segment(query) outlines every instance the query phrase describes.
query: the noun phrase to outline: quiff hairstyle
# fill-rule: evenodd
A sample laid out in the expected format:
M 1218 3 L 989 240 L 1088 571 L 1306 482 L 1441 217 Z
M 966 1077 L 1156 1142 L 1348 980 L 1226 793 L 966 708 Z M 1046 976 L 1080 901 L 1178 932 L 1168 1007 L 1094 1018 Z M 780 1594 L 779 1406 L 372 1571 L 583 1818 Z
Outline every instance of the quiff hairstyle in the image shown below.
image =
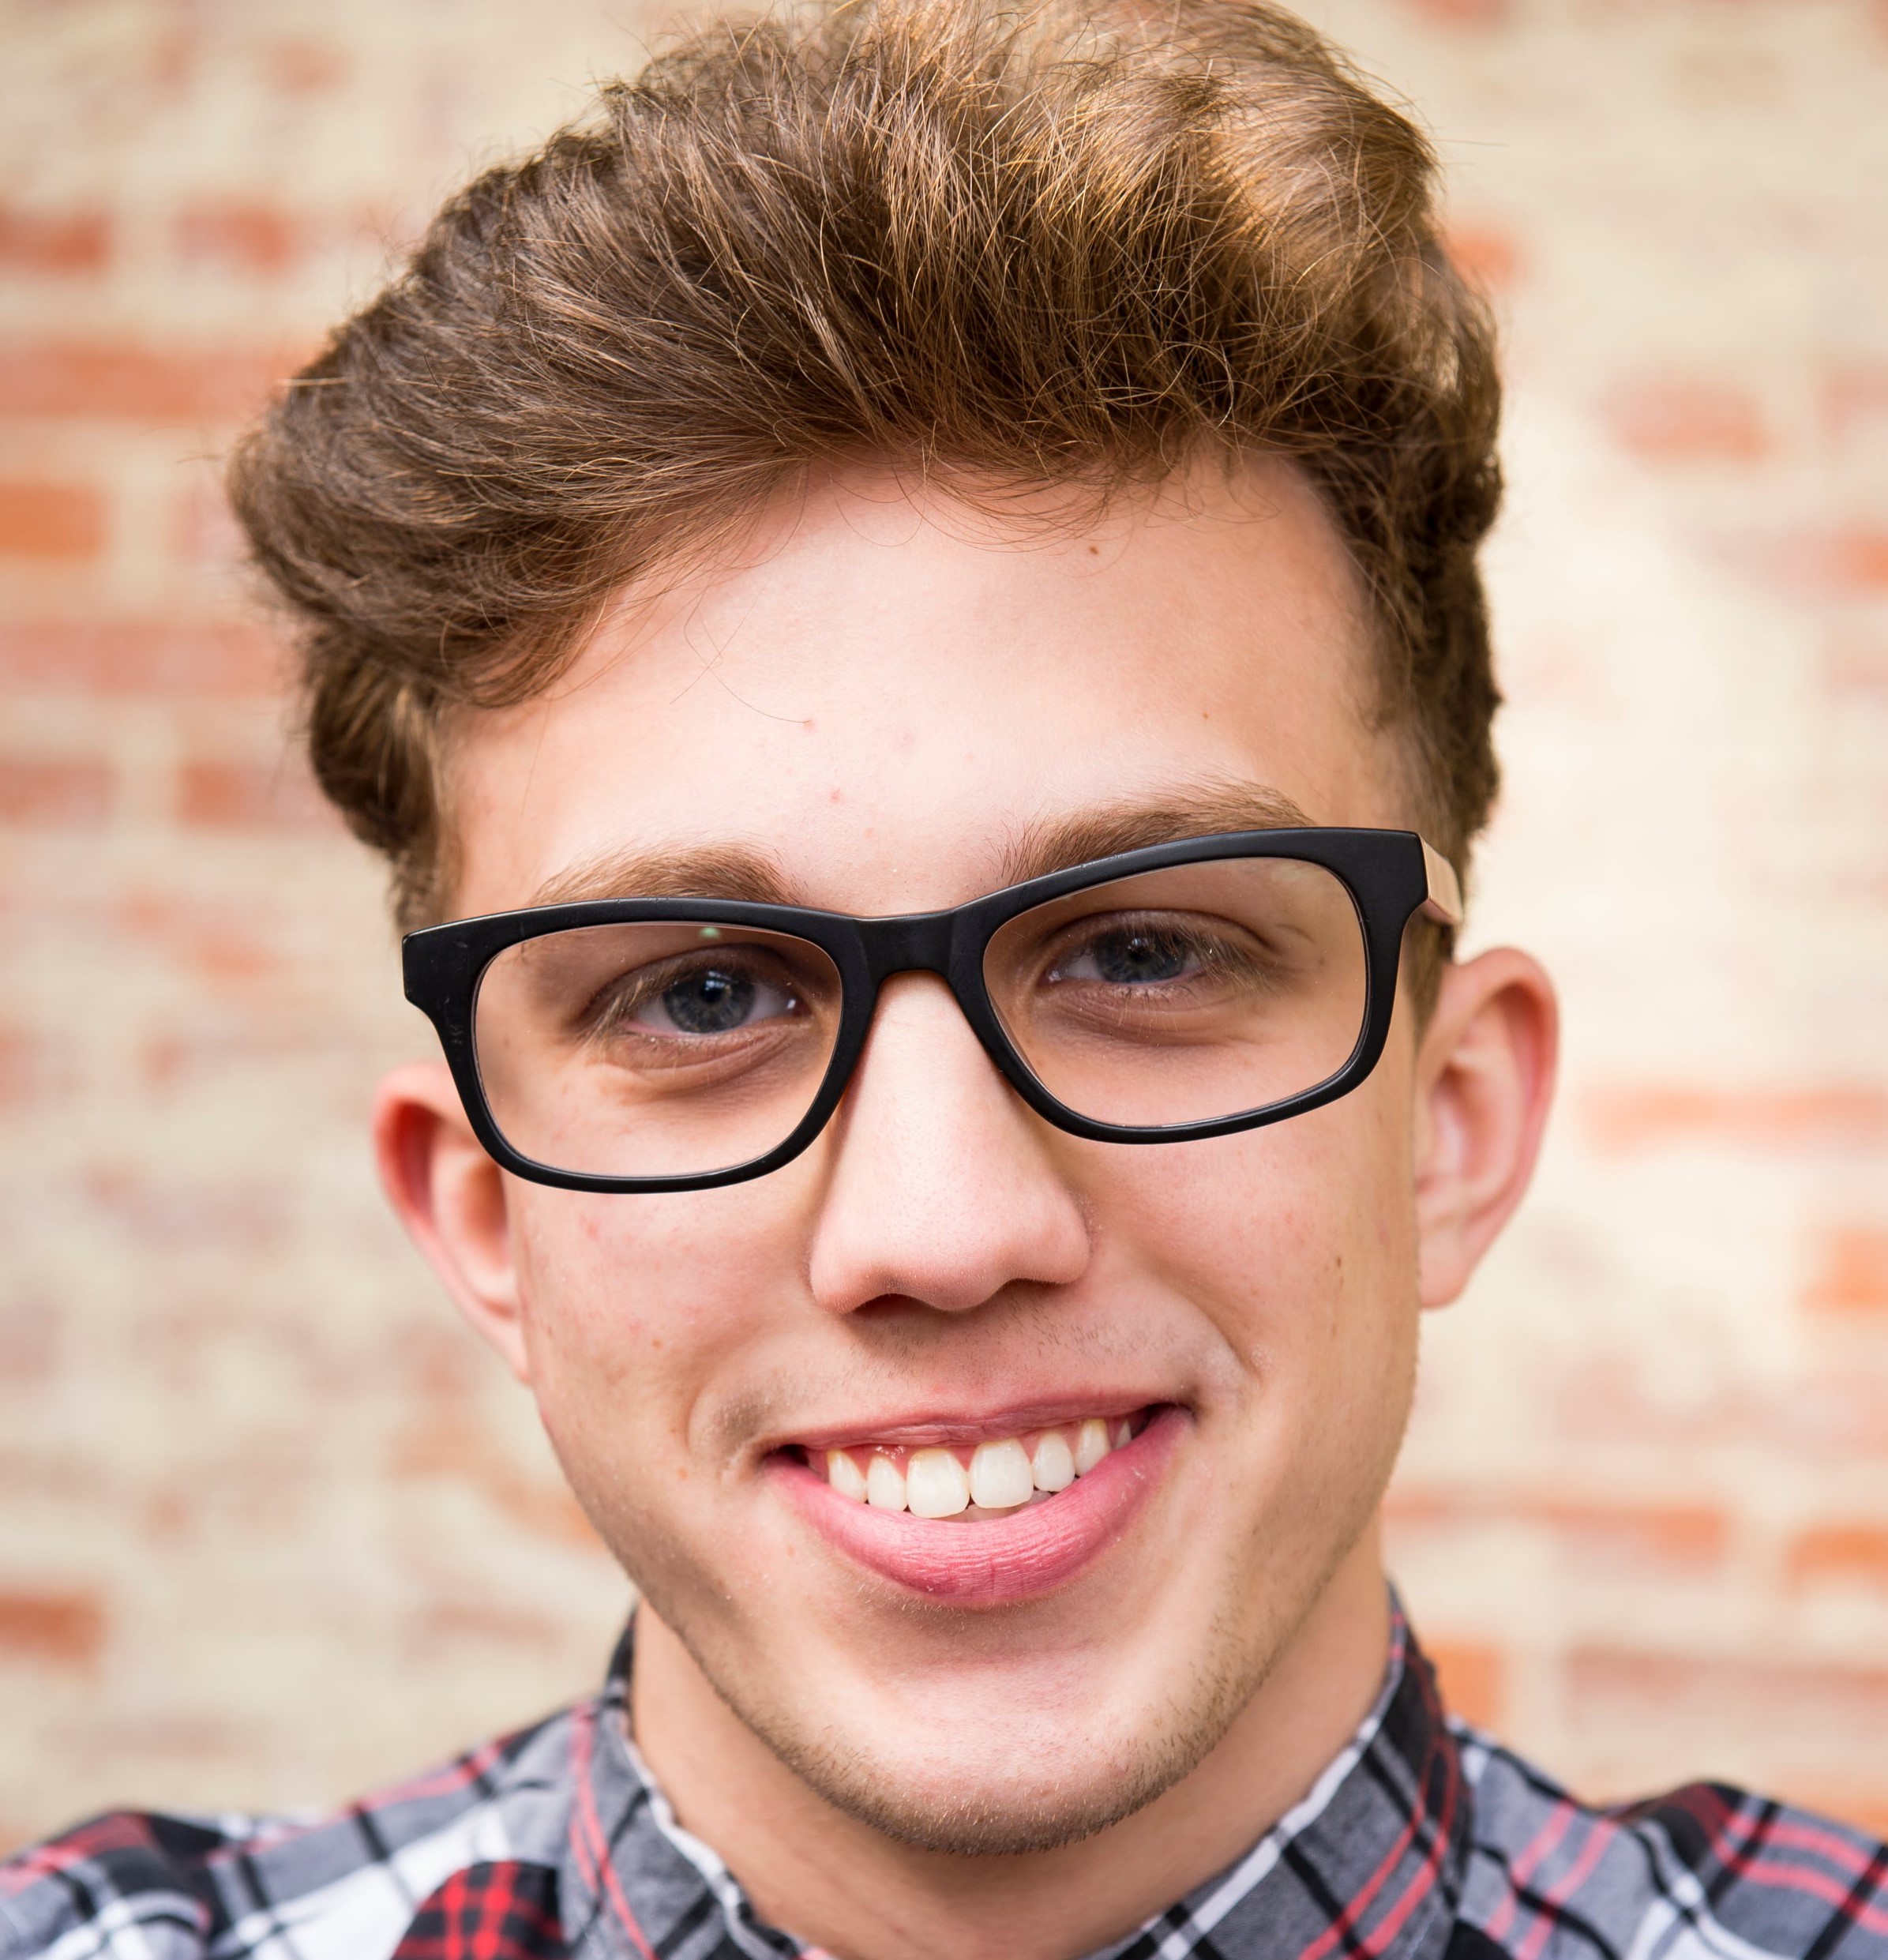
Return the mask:
M 1499 392 L 1488 315 L 1441 247 L 1429 145 L 1304 22 L 1263 1 L 854 0 L 708 27 L 598 100 L 535 155 L 483 174 L 443 207 L 400 276 L 338 331 L 237 451 L 231 486 L 258 562 L 300 625 L 307 737 L 316 776 L 357 834 L 388 858 L 402 926 L 438 918 L 451 902 L 450 839 L 441 801 L 442 724 L 457 709 L 514 704 L 550 686 L 614 590 L 711 550 L 764 501 L 824 467 L 888 464 L 985 502 L 1050 485 L 1105 501 L 1210 452 L 1289 457 L 1313 482 L 1349 549 L 1375 618 L 1379 719 L 1402 737 L 1416 815 L 1460 870 L 1494 796 L 1494 685 L 1476 550 L 1496 511 Z

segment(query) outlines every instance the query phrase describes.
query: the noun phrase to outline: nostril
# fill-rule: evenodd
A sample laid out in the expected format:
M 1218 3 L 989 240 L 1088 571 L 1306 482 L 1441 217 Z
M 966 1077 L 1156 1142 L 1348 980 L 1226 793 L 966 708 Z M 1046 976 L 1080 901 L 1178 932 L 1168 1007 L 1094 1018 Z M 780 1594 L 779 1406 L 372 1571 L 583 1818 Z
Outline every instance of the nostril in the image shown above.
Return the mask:
M 887 1291 L 869 1299 L 852 1310 L 855 1317 L 862 1317 L 866 1322 L 894 1321 L 906 1315 L 920 1314 L 929 1316 L 933 1310 L 922 1300 L 908 1293 Z

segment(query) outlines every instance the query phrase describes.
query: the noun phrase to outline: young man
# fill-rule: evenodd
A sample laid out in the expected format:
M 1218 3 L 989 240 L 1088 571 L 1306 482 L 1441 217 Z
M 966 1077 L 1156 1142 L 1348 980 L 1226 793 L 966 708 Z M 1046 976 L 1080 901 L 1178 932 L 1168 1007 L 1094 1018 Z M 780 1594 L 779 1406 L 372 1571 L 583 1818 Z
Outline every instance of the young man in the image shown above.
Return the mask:
M 238 458 L 235 490 L 261 561 L 305 623 L 312 750 L 328 791 L 394 865 L 411 992 L 445 1049 L 382 1086 L 376 1136 L 391 1199 L 458 1305 L 530 1388 L 578 1496 L 641 1592 L 633 1628 L 600 1697 L 325 1822 L 109 1818 L 24 1857 L 0 1876 L 0 1952 L 353 1960 L 831 1954 L 856 1960 L 1069 1960 L 1075 1955 L 1888 1954 L 1888 1852 L 1837 1827 L 1716 1787 L 1601 1814 L 1446 1716 L 1384 1581 L 1376 1519 L 1409 1402 L 1420 1311 L 1454 1298 L 1524 1190 L 1549 1098 L 1555 1013 L 1547 979 L 1521 952 L 1451 959 L 1461 872 L 1493 791 L 1492 676 L 1473 554 L 1494 512 L 1496 388 L 1485 322 L 1437 248 L 1424 145 L 1289 16 L 1229 0 L 1069 13 L 889 0 L 701 38 L 522 166 L 483 178 L 445 210 L 405 276 L 337 336 Z

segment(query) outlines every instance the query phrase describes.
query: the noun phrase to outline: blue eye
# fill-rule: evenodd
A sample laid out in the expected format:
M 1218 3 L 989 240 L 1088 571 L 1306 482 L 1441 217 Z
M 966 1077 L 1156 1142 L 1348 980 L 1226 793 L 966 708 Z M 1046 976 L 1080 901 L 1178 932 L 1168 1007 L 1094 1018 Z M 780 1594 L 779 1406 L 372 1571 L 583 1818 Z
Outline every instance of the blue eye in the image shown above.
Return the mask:
M 1053 982 L 1098 981 L 1111 986 L 1148 986 L 1169 983 L 1197 973 L 1208 963 L 1196 937 L 1169 928 L 1124 925 L 1093 934 L 1068 956 L 1057 961 L 1047 978 Z
M 659 1007 L 673 1024 L 687 1033 L 698 1034 L 724 1033 L 743 1025 L 753 1008 L 756 990 L 751 980 L 743 974 L 711 968 L 700 971 L 666 989 L 659 997 Z
M 659 1034 L 708 1038 L 735 1033 L 762 1022 L 794 1016 L 801 1011 L 801 1004 L 790 987 L 726 959 L 691 967 L 659 989 L 651 989 L 634 1005 L 627 1018 L 635 1027 Z

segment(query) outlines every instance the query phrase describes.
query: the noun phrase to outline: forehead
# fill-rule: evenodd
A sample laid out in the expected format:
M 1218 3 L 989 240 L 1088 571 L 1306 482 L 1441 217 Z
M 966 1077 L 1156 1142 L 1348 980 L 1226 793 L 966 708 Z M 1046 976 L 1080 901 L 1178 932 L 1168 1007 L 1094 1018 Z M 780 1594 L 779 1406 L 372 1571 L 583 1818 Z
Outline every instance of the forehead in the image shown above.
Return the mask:
M 1096 513 L 1064 501 L 1003 512 L 868 475 L 830 479 L 768 509 L 738 554 L 666 589 L 627 589 L 551 690 L 512 709 L 467 714 L 449 730 L 446 781 L 459 872 L 452 910 L 463 914 L 531 903 L 612 862 L 729 857 L 773 866 L 775 885 L 805 903 L 862 913 L 954 904 L 998 883 L 1023 836 L 1140 809 L 1294 808 L 1319 824 L 1406 822 L 1398 753 L 1376 727 L 1370 635 L 1349 559 L 1312 490 L 1282 463 L 1197 470 Z

